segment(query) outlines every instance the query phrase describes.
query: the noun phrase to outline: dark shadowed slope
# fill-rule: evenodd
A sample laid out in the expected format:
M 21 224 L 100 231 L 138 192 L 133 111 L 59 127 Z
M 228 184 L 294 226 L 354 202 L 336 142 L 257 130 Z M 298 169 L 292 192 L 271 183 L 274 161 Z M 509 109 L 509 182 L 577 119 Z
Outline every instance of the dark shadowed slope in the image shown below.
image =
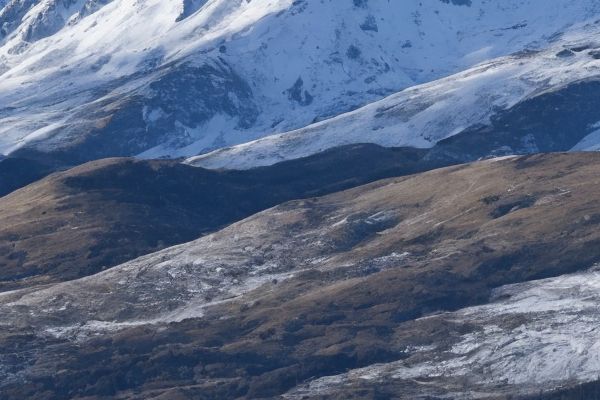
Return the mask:
M 421 160 L 422 152 L 413 150 L 387 149 L 372 145 L 357 145 L 333 150 L 303 159 L 248 171 L 212 171 L 192 167 L 173 161 L 136 161 L 132 159 L 109 159 L 92 162 L 65 172 L 55 174 L 0 199 L 0 289 L 4 290 L 36 284 L 72 279 L 91 274 L 142 255 L 179 243 L 186 242 L 257 212 L 288 200 L 326 194 L 391 176 L 408 174 L 435 166 Z M 18 173 L 20 166 L 19 161 L 7 159 L 2 163 L 19 164 L 13 173 Z
M 49 165 L 39 161 L 19 158 L 0 158 L 0 197 L 7 195 L 13 191 L 32 183 L 56 171 L 57 167 L 53 165 Z
M 158 252 L 80 280 L 0 295 L 0 311 L 2 315 L 0 392 L 6 399 L 156 399 L 275 398 L 286 393 L 289 399 L 361 399 L 502 398 L 527 396 L 596 379 L 594 357 L 570 348 L 564 337 L 596 340 L 598 317 L 597 272 L 584 272 L 600 260 L 600 153 L 542 155 L 487 161 L 378 182 L 320 198 L 291 202 L 268 210 L 195 241 Z M 545 363 L 530 368 L 543 352 Z M 570 316 L 584 314 L 575 324 Z

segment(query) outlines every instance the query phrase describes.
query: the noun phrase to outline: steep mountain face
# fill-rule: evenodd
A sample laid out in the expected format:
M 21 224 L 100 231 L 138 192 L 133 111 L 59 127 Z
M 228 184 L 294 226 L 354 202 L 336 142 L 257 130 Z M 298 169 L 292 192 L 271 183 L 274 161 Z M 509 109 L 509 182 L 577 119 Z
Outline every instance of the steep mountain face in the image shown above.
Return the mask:
M 111 0 L 6 0 L 0 3 L 3 8 L 0 12 L 0 39 L 4 49 L 3 53 L 14 54 L 25 51 L 29 44 L 54 34 L 67 26 L 75 24 L 82 18 L 96 11 Z
M 311 398 L 367 399 L 394 398 L 525 398 L 546 395 L 597 379 L 597 360 L 592 350 L 597 340 L 597 271 L 588 269 L 600 261 L 598 187 L 599 153 L 545 155 L 492 160 L 382 181 L 328 196 L 280 205 L 199 240 L 149 255 L 83 279 L 0 294 L 1 326 L 0 392 L 4 398 L 84 399 Z
M 408 174 L 430 169 L 436 166 L 424 160 L 424 153 L 407 149 L 386 149 L 372 145 L 357 145 L 333 150 L 307 158 L 249 171 L 210 171 L 186 166 L 174 161 L 136 161 L 129 159 L 110 159 L 93 162 L 46 178 L 0 199 L 0 291 L 78 278 L 90 275 L 145 254 L 194 239 L 285 201 L 327 194 L 384 178 Z M 24 175 L 15 178 L 28 179 L 39 173 L 29 161 L 6 158 L 0 165 L 8 164 L 5 170 L 0 169 L 0 183 L 11 171 L 22 170 Z
M 597 37 L 600 27 L 595 23 L 582 26 L 564 35 L 543 51 L 527 51 L 486 62 L 460 73 L 440 80 L 410 88 L 352 112 L 290 132 L 271 136 L 189 159 L 190 164 L 213 168 L 249 168 L 304 156 L 329 148 L 345 144 L 369 142 L 385 146 L 406 146 L 444 149 L 433 152 L 439 157 L 450 157 L 463 161 L 472 161 L 480 157 L 553 151 L 592 150 L 599 148 L 598 123 L 600 119 L 598 90 L 600 78 L 600 44 L 590 38 Z
M 195 155 L 213 149 L 303 127 L 309 123 L 353 109 L 410 86 L 445 76 L 487 59 L 526 49 L 542 49 L 578 23 L 595 18 L 600 8 L 594 0 L 571 2 L 552 0 L 543 8 L 534 0 L 409 1 L 367 0 L 320 1 L 264 0 L 143 0 L 96 1 L 88 0 L 11 0 L 0 10 L 0 153 L 18 153 L 29 158 L 48 153 L 68 164 L 104 157 L 142 154 L 147 157 Z M 417 131 L 414 141 L 428 144 Z

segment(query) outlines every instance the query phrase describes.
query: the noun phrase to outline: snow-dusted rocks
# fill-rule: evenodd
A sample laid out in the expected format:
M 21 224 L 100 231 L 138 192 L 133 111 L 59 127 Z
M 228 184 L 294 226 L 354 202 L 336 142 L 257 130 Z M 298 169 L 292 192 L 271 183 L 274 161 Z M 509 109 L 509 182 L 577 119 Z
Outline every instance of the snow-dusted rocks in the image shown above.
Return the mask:
M 125 0 L 100 2 L 44 0 L 33 5 L 30 0 L 11 0 L 0 12 L 5 37 L 0 48 L 0 153 L 30 150 L 58 153 L 64 159 L 79 161 L 112 155 L 187 156 L 281 132 L 292 130 L 364 105 L 405 88 L 451 74 L 488 59 L 522 50 L 544 48 L 575 24 L 592 19 L 599 13 L 596 1 L 567 2 L 556 0 L 542 8 L 535 0 L 512 0 L 502 3 L 480 0 L 468 2 L 412 0 L 400 3 L 383 0 L 358 1 L 240 1 Z M 484 110 L 466 112 L 466 122 L 483 118 L 490 104 L 510 102 L 492 99 L 484 104 Z M 412 142 L 422 143 L 445 134 L 431 131 L 429 140 L 418 133 Z M 364 132 L 366 142 L 372 132 Z M 383 127 L 382 134 L 393 128 Z
M 575 150 L 593 149 L 598 146 L 597 135 L 593 135 L 600 114 L 586 108 L 596 96 L 595 82 L 600 78 L 600 61 L 594 55 L 600 44 L 589 40 L 600 32 L 598 24 L 581 25 L 565 34 L 545 50 L 523 52 L 485 62 L 463 72 L 432 82 L 412 87 L 354 111 L 289 132 L 270 136 L 188 159 L 189 164 L 211 168 L 245 169 L 309 155 L 329 148 L 347 144 L 368 142 L 391 147 L 403 146 L 429 148 L 454 135 L 479 135 L 478 140 L 498 143 L 496 152 L 527 153 L 542 151 L 567 151 L 586 135 L 590 134 Z M 548 147 L 538 137 L 557 128 L 556 120 L 541 116 L 546 113 L 560 115 L 563 120 L 571 120 L 573 127 L 567 132 L 573 139 L 571 146 L 559 145 Z M 588 95 L 581 93 L 569 98 L 570 108 L 557 104 L 571 86 L 583 86 L 585 81 L 590 81 Z M 527 118 L 536 128 L 506 125 L 506 116 L 520 114 L 519 118 Z M 523 142 L 519 147 L 497 135 L 508 132 Z M 479 157 L 491 154 L 475 152 L 464 146 L 464 160 L 469 162 L 470 151 Z M 536 113 L 520 111 L 537 102 Z M 557 92 L 556 99 L 548 102 L 550 92 Z M 485 133 L 481 133 L 480 126 L 492 126 Z M 569 57 L 560 56 L 563 51 L 569 51 Z M 502 120 L 502 126 L 493 125 Z

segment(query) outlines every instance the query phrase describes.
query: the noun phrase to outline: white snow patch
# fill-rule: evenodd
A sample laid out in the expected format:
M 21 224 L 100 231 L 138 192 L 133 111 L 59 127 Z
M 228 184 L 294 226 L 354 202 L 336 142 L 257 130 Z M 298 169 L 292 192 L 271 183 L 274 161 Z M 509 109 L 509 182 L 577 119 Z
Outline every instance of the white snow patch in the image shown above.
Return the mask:
M 488 304 L 434 316 L 427 318 L 439 318 L 480 327 L 465 335 L 449 349 L 429 347 L 407 349 L 417 361 L 401 361 L 370 366 L 339 375 L 315 380 L 288 393 L 287 398 L 298 398 L 307 394 L 321 394 L 335 392 L 336 387 L 363 377 L 387 381 L 391 379 L 426 381 L 433 386 L 451 382 L 455 378 L 463 377 L 469 379 L 471 389 L 492 390 L 501 387 L 513 393 L 534 394 L 568 383 L 593 381 L 597 379 L 600 367 L 600 272 L 596 267 L 589 271 L 542 280 L 506 286 L 495 291 L 492 301 Z M 470 398 L 474 392 L 458 392 L 459 398 Z
M 574 152 L 579 151 L 600 151 L 600 130 L 596 130 L 588 135 L 570 150 Z

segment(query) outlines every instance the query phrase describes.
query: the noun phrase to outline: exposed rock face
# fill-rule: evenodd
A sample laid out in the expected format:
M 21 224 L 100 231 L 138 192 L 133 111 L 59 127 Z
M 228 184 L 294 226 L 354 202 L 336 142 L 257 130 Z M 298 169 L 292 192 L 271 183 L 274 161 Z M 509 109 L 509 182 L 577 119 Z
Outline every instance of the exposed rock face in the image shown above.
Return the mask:
M 96 11 L 102 6 L 110 2 L 112 0 L 8 0 L 0 2 L 0 44 L 9 44 L 8 53 L 19 53 L 25 51 L 29 44 L 50 36 Z
M 135 90 L 125 96 L 109 96 L 91 105 L 84 105 L 64 124 L 48 132 L 41 147 L 36 145 L 13 151 L 13 156 L 27 158 L 48 158 L 45 147 L 50 146 L 53 150 L 51 158 L 68 165 L 78 164 L 91 160 L 117 156 L 123 157 L 139 154 L 151 148 L 159 147 L 163 149 L 185 147 L 194 143 L 199 138 L 191 127 L 208 122 L 217 114 L 221 114 L 233 121 L 232 128 L 248 129 L 253 125 L 259 112 L 250 87 L 223 59 L 196 65 L 188 63 L 167 66 L 152 74 L 141 72 L 141 80 L 153 79 L 151 83 L 142 89 Z
M 325 197 L 287 203 L 261 213 L 201 239 L 153 254 L 80 280 L 1 294 L 3 358 L 1 394 L 6 398 L 273 398 L 284 394 L 289 398 L 426 398 L 446 396 L 454 398 L 528 396 L 596 379 L 589 372 L 593 367 L 580 352 L 570 350 L 559 337 L 573 328 L 592 341 L 597 323 L 595 286 L 597 272 L 583 272 L 600 260 L 598 188 L 599 153 L 544 155 L 491 160 L 378 182 Z M 486 366 L 494 367 L 505 351 L 514 371 L 526 370 L 529 360 L 555 348 L 562 356 L 545 360 L 558 368 L 535 369 L 536 379 L 522 385 L 517 375 L 486 374 Z M 558 338 L 533 346 L 516 346 L 534 339 L 538 322 L 552 320 L 543 335 Z M 512 357 L 509 346 L 494 350 L 495 338 L 515 345 L 522 357 Z M 576 325 L 569 323 L 569 316 L 579 312 L 586 314 Z M 467 380 L 462 373 L 465 367 L 475 371 Z M 497 357 L 479 357 L 489 351 L 499 352 Z M 545 300 L 541 302 L 526 303 L 537 296 Z M 559 368 L 567 361 L 572 369 Z

